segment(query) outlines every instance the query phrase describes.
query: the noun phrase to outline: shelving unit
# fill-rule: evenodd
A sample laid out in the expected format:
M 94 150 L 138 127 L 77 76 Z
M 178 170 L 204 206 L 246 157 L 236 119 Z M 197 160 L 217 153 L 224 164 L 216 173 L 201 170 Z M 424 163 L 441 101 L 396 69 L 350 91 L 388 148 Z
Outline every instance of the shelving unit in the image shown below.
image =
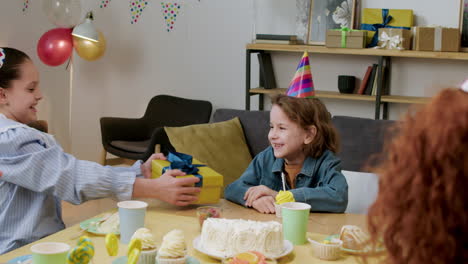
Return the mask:
M 250 110 L 250 96 L 255 95 L 259 95 L 259 108 L 263 111 L 263 100 L 265 94 L 274 94 L 285 93 L 287 89 L 285 88 L 265 89 L 261 87 L 257 88 L 250 87 L 251 78 L 250 74 L 251 68 L 251 54 L 263 52 L 302 52 L 307 51 L 311 54 L 336 54 L 349 55 L 378 56 L 378 71 L 380 72 L 385 65 L 387 69 L 386 79 L 382 79 L 381 75 L 378 76 L 377 85 L 377 94 L 373 96 L 369 95 L 349 94 L 343 94 L 338 92 L 328 91 L 316 91 L 317 98 L 326 98 L 375 102 L 375 119 L 388 119 L 388 103 L 425 104 L 430 98 L 422 97 L 390 95 L 382 95 L 382 91 L 385 86 L 385 91 L 390 91 L 391 57 L 401 57 L 429 59 L 468 60 L 468 53 L 456 52 L 433 52 L 388 50 L 378 49 L 356 49 L 334 48 L 327 48 L 323 46 L 295 45 L 267 44 L 247 44 L 246 49 L 246 109 Z

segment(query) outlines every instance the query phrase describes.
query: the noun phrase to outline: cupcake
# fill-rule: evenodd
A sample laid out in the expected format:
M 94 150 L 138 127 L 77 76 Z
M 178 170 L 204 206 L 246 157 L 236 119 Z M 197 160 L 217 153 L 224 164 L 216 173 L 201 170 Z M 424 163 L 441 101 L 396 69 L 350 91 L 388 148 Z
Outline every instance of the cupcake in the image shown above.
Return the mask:
M 140 228 L 135 231 L 135 232 L 132 237 L 131 240 L 136 239 L 140 239 L 142 243 L 142 248 L 138 263 L 139 264 L 155 264 L 155 257 L 156 259 L 157 250 L 156 243 L 152 234 L 150 230 L 146 228 Z
M 276 196 L 275 199 L 275 208 L 276 216 L 280 218 L 282 217 L 281 212 L 281 205 L 284 203 L 291 202 L 295 202 L 294 196 L 293 196 L 292 192 L 288 191 L 282 191 L 280 190 Z
M 156 259 L 158 264 L 185 264 L 187 258 L 186 253 L 187 253 L 184 235 L 181 230 L 175 229 L 166 234 L 163 238 L 162 244 L 158 251 L 157 257 Z
M 317 258 L 325 260 L 335 260 L 340 258 L 341 254 L 341 249 L 340 249 L 343 243 L 342 241 L 338 239 L 324 240 L 320 242 L 312 239 L 308 239 L 311 244 L 313 253 Z

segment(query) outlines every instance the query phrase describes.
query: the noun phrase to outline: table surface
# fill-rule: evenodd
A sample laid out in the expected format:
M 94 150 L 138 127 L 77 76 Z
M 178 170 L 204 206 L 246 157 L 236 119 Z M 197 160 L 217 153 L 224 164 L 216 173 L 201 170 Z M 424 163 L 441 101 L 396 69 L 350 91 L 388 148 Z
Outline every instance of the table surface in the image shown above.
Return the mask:
M 158 248 L 161 244 L 162 238 L 165 234 L 173 229 L 180 229 L 184 232 L 188 249 L 188 254 L 199 260 L 201 264 L 208 263 L 220 263 L 220 260 L 215 259 L 197 251 L 193 247 L 192 242 L 196 237 L 200 235 L 200 229 L 195 205 L 182 208 L 173 206 L 159 201 L 151 200 L 143 200 L 149 203 L 145 221 L 145 226 L 150 229 L 155 237 Z M 31 254 L 30 249 L 31 245 L 41 242 L 64 242 L 73 247 L 75 247 L 80 233 L 89 236 L 95 245 L 95 255 L 93 259 L 93 263 L 110 263 L 118 257 L 109 257 L 105 248 L 104 237 L 81 231 L 79 224 L 77 224 L 30 244 L 0 256 L 0 263 L 5 262 L 19 256 Z M 310 213 L 308 227 L 308 232 L 330 235 L 338 233 L 343 225 L 356 225 L 366 230 L 366 215 L 348 214 Z M 277 261 L 281 264 L 288 263 L 361 263 L 360 257 L 344 254 L 338 261 L 323 261 L 314 257 L 309 243 L 299 246 L 295 246 L 293 252 Z M 276 221 L 281 222 L 281 218 L 277 218 L 275 215 L 267 214 L 262 214 L 253 209 L 243 207 L 225 200 L 221 200 L 218 204 L 222 209 L 222 217 L 230 219 L 245 219 L 261 221 Z M 118 256 L 125 256 L 128 245 L 120 244 Z M 370 259 L 370 262 L 377 262 L 377 259 Z M 116 209 L 110 211 L 115 213 Z

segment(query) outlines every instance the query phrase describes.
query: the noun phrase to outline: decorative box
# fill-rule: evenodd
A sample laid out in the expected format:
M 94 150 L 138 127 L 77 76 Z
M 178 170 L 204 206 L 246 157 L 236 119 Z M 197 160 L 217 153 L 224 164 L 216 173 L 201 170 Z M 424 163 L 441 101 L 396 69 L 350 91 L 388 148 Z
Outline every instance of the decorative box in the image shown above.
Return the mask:
M 413 25 L 413 11 L 409 9 L 381 9 L 363 8 L 362 18 L 361 29 L 368 31 L 367 36 L 367 41 L 368 47 L 373 47 L 377 45 L 378 41 L 378 35 L 376 35 L 379 28 L 397 28 L 406 29 L 410 30 Z
M 420 51 L 437 51 L 458 52 L 460 45 L 460 32 L 458 28 L 429 27 L 412 27 L 413 35 L 413 49 Z
M 335 30 L 328 30 L 326 36 L 325 46 L 331 48 L 365 48 L 366 42 L 366 38 L 367 32 L 360 30 L 349 30 L 337 29 Z
M 195 185 L 201 187 L 201 191 L 198 196 L 197 204 L 205 204 L 218 203 L 220 198 L 223 185 L 223 176 L 201 162 L 194 158 L 191 162 L 192 165 L 204 165 L 196 168 L 198 169 L 197 175 L 188 174 L 184 176 L 177 176 L 176 178 L 194 177 L 195 176 L 199 177 L 202 180 Z M 161 160 L 152 160 L 152 178 L 157 178 L 161 176 L 163 169 L 171 165 L 171 161 Z
M 378 28 L 378 46 L 385 49 L 389 49 L 410 50 L 411 48 L 411 39 L 412 33 L 410 30 L 393 28 Z

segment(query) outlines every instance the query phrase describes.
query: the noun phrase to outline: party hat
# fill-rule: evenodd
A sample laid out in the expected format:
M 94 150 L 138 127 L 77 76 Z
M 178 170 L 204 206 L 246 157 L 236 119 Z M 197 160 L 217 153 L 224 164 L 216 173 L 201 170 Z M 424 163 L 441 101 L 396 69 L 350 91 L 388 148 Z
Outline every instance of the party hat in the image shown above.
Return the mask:
M 314 86 L 312 78 L 312 74 L 310 68 L 308 53 L 305 51 L 298 66 L 295 74 L 292 80 L 286 93 L 289 96 L 302 98 L 306 98 L 315 97 L 315 93 Z

